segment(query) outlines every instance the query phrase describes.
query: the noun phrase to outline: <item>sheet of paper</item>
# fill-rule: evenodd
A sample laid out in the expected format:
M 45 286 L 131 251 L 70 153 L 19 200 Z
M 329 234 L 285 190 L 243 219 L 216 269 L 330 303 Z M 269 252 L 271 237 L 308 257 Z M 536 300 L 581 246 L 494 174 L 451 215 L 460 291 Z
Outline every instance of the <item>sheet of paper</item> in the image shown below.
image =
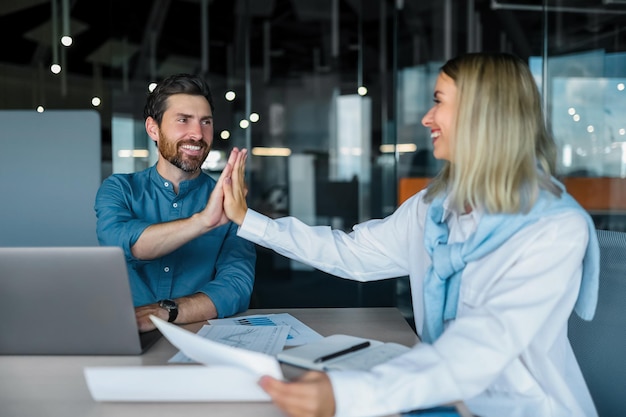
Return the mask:
M 269 326 L 257 327 L 234 325 L 222 325 L 218 326 L 204 325 L 196 334 L 207 339 L 230 346 L 267 354 L 268 355 L 275 356 L 282 351 L 285 345 L 290 328 L 290 326 Z M 168 361 L 175 363 L 189 363 L 194 361 L 188 357 L 180 351 Z
M 85 368 L 84 373 L 89 390 L 94 400 L 99 401 L 122 401 L 127 402 L 136 401 L 169 402 L 188 401 L 269 401 L 269 397 L 258 385 L 258 377 L 245 370 L 233 367 L 196 365 L 179 365 L 177 366 L 159 366 L 149 367 L 145 366 L 125 367 L 91 367 Z
M 210 340 L 154 316 L 150 316 L 151 320 L 166 338 L 184 354 L 192 360 L 196 362 L 208 365 L 231 366 L 247 370 L 258 377 L 265 375 L 269 375 L 279 379 L 283 379 L 282 371 L 276 358 L 262 353 L 230 346 Z
M 285 346 L 297 346 L 309 343 L 323 338 L 323 336 L 288 313 L 277 313 L 279 314 L 253 315 L 243 316 L 230 318 L 209 320 L 210 325 L 237 325 L 258 327 L 265 326 L 274 326 L 287 325 L 291 327 Z
M 259 378 L 264 375 L 269 375 L 279 379 L 284 379 L 279 363 L 274 356 L 230 346 L 210 340 L 151 315 L 151 319 L 164 336 L 187 356 L 202 365 L 186 365 L 119 367 L 85 367 L 84 374 L 91 396 L 98 401 L 269 401 L 268 397 L 258 385 Z

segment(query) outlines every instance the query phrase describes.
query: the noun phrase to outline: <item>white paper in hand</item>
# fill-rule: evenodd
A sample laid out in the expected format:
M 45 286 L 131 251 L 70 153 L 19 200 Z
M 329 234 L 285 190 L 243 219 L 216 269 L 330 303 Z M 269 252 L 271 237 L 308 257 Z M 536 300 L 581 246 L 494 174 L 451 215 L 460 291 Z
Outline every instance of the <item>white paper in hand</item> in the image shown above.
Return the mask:
M 187 356 L 197 362 L 209 365 L 232 366 L 246 370 L 258 376 L 268 375 L 278 379 L 284 379 L 279 363 L 274 357 L 261 353 L 238 348 L 215 342 L 197 335 L 178 326 L 167 322 L 154 316 L 150 316 L 150 318 L 162 334 L 175 346 Z
M 212 401 L 271 401 L 269 397 L 257 383 L 261 375 L 269 375 L 279 379 L 284 379 L 279 363 L 275 357 L 261 353 L 230 346 L 212 341 L 155 317 L 151 317 L 156 326 L 171 343 L 201 365 L 163 366 L 91 367 L 85 367 L 84 372 L 87 385 L 93 399 L 97 401 L 189 402 Z

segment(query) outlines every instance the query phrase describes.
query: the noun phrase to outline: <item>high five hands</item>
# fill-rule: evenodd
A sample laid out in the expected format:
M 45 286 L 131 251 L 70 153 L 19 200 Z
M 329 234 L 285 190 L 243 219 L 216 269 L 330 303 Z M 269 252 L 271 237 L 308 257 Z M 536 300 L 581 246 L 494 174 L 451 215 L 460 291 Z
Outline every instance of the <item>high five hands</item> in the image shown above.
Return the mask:
M 220 178 L 222 180 L 222 188 L 224 196 L 223 203 L 223 208 L 225 216 L 236 224 L 241 225 L 243 221 L 248 208 L 246 202 L 247 188 L 245 184 L 245 164 L 247 157 L 247 149 L 232 148 L 227 165 Z
M 335 414 L 335 400 L 330 380 L 325 373 L 311 371 L 304 373 L 298 380 L 287 382 L 278 380 L 265 375 L 259 382 L 260 386 L 270 395 L 274 404 L 290 417 L 330 417 Z M 245 185 L 245 164 L 247 156 L 247 149 L 232 148 L 227 165 L 224 169 L 216 187 L 217 195 L 223 194 L 223 215 L 235 223 L 241 225 L 248 209 L 246 201 L 247 189 Z M 217 188 L 221 186 L 221 191 Z
M 225 224 L 231 220 L 241 226 L 247 210 L 247 206 L 245 198 L 247 194 L 247 188 L 244 183 L 245 175 L 245 163 L 247 155 L 247 150 L 235 148 L 231 152 L 226 165 L 221 174 L 205 208 L 194 216 L 200 220 L 205 228 L 205 232 Z

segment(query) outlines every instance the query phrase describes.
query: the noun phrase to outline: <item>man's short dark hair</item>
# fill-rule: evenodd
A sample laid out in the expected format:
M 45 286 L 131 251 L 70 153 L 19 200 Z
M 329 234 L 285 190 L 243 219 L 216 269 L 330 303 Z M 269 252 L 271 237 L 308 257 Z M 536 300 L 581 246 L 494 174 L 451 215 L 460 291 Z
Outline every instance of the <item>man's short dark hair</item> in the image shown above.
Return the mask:
M 156 120 L 157 124 L 160 125 L 166 108 L 167 99 L 172 95 L 177 94 L 185 94 L 203 96 L 207 99 L 213 113 L 214 109 L 214 105 L 211 91 L 207 82 L 202 78 L 190 74 L 183 73 L 170 76 L 160 82 L 152 92 L 148 94 L 144 110 L 144 119 L 151 117 Z

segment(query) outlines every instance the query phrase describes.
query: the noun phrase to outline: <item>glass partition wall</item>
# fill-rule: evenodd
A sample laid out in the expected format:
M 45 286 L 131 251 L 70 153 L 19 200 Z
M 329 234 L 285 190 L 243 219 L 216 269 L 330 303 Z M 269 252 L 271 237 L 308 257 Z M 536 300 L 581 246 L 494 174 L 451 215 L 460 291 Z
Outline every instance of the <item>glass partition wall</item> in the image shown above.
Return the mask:
M 0 59 L 0 109 L 95 109 L 101 116 L 103 149 L 102 175 L 140 170 L 156 162 L 156 148 L 144 132 L 142 110 L 149 85 L 179 71 L 205 75 L 212 88 L 215 102 L 215 134 L 213 150 L 203 168 L 217 178 L 232 146 L 250 149 L 247 172 L 249 206 L 272 217 L 293 215 L 312 225 L 328 225 L 348 232 L 356 222 L 388 215 L 438 170 L 428 131 L 421 124 L 421 118 L 431 106 L 432 90 L 440 65 L 455 54 L 478 51 L 510 51 L 528 61 L 542 93 L 548 121 L 559 147 L 558 174 L 603 228 L 626 229 L 626 18 L 626 1 L 610 0 L 495 1 L 489 0 L 177 0 L 131 1 L 43 0 L 0 6 L 0 26 L 5 33 L 20 26 L 22 47 Z M 364 306 L 397 306 L 411 316 L 406 279 L 360 284 L 332 277 L 259 247 L 254 307 Z M 64 47 L 53 41 L 68 31 L 74 36 L 73 46 Z M 50 63 L 60 62 L 63 71 L 51 74 Z

